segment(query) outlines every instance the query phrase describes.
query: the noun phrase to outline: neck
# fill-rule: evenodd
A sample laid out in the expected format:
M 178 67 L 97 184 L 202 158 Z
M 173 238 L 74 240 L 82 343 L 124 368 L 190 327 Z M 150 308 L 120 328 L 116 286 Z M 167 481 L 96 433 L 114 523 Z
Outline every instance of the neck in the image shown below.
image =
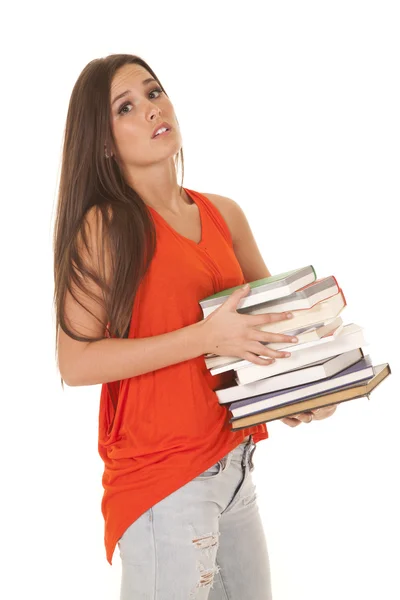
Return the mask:
M 180 191 L 180 187 L 177 182 L 175 164 L 170 160 L 167 165 L 166 163 L 151 166 L 139 171 L 136 168 L 133 174 L 130 170 L 125 175 L 129 184 L 139 195 L 146 204 L 161 212 L 168 212 L 176 214 L 180 213 L 192 202 L 184 190 Z

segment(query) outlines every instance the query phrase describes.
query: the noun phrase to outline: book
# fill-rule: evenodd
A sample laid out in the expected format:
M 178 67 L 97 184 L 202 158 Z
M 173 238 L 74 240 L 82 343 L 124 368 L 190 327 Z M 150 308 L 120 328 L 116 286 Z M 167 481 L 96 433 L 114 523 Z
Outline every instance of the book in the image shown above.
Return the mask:
M 318 346 L 322 346 L 323 344 L 330 343 L 337 339 L 340 333 L 342 333 L 344 329 L 344 325 L 342 325 L 329 334 L 301 344 L 292 344 L 292 347 L 287 347 L 286 351 L 290 351 L 290 353 L 302 351 L 303 358 L 306 358 L 306 354 L 304 350 Z M 254 364 L 253 362 L 242 359 L 239 362 L 234 364 L 233 368 L 236 370 L 241 369 Z M 271 358 L 267 355 L 260 354 L 259 356 L 266 359 Z M 348 325 L 345 326 L 348 328 Z M 347 328 L 345 332 L 346 334 Z
M 270 393 L 248 398 L 233 403 L 228 407 L 234 417 L 239 417 L 260 412 L 269 409 L 319 395 L 324 392 L 335 391 L 340 388 L 362 381 L 371 377 L 374 373 L 371 359 L 369 356 L 365 356 L 354 364 L 331 377 L 315 382 L 305 384 L 288 389 L 280 390 Z
M 320 346 L 316 346 L 307 349 L 301 352 L 296 352 L 287 358 L 279 358 L 273 363 L 265 366 L 257 365 L 252 363 L 248 366 L 238 369 L 234 368 L 236 381 L 240 384 L 248 383 L 280 373 L 287 372 L 297 367 L 305 366 L 316 360 L 339 354 L 346 351 L 355 349 L 363 346 L 368 345 L 364 337 L 362 328 L 355 324 L 351 323 L 344 326 L 342 330 L 337 337 L 333 340 Z M 222 367 L 209 371 L 213 374 L 224 368 Z
M 282 342 L 268 342 L 264 345 L 268 348 L 279 350 L 285 349 L 292 352 L 304 349 L 313 345 L 318 341 L 329 336 L 336 337 L 344 327 L 343 321 L 341 317 L 336 317 L 336 318 L 325 323 L 316 324 L 316 326 L 299 328 L 294 331 L 298 333 L 289 334 L 298 337 L 298 343 Z
M 216 375 L 233 369 L 237 374 L 243 370 L 258 368 L 253 372 L 257 374 L 261 368 L 267 377 L 270 371 L 282 372 L 291 370 L 293 362 L 289 362 L 294 358 L 293 352 L 290 358 L 277 358 L 275 363 L 263 366 L 257 365 L 250 361 L 243 359 L 227 364 L 210 369 L 211 375 Z M 325 344 L 331 345 L 334 341 L 337 341 L 347 335 L 363 329 L 356 325 L 351 323 L 341 327 L 339 333 L 335 336 L 330 335 L 312 342 L 313 346 L 305 349 L 301 354 L 302 364 L 295 366 L 303 366 L 318 359 L 318 348 Z M 320 358 L 337 355 L 340 351 L 336 352 L 333 350 L 324 356 L 320 355 Z M 259 356 L 266 359 L 271 358 L 266 355 L 260 354 Z M 245 377 L 249 376 L 250 370 L 248 372 Z M 309 354 L 311 357 L 310 361 L 308 358 Z M 356 347 L 363 345 L 359 344 Z M 250 381 L 246 381 L 248 384 Z
M 310 327 L 319 323 L 334 319 L 341 314 L 347 303 L 342 290 L 337 294 L 325 300 L 320 302 L 308 309 L 301 309 L 294 311 L 290 311 L 294 314 L 292 319 L 285 319 L 273 323 L 257 326 L 255 327 L 262 331 L 267 331 L 273 333 L 285 333 L 295 328 Z
M 370 378 L 362 382 L 357 383 L 353 386 L 342 389 L 296 402 L 291 403 L 268 410 L 263 411 L 255 414 L 237 418 L 233 417 L 229 421 L 232 425 L 232 430 L 237 430 L 259 424 L 268 422 L 311 410 L 324 407 L 367 396 L 392 372 L 388 363 L 384 363 L 373 367 L 374 373 Z
M 363 328 L 354 323 L 344 324 L 340 315 L 347 304 L 345 297 L 334 275 L 317 280 L 314 268 L 309 266 L 250 283 L 250 293 L 237 304 L 237 313 L 245 315 L 292 312 L 294 318 L 256 326 L 259 330 L 274 333 L 285 333 L 289 336 L 298 338 L 296 343 L 284 342 L 261 342 L 260 348 L 290 351 L 289 358 L 277 358 L 273 364 L 262 366 L 238 357 L 205 354 L 206 367 L 213 376 L 231 370 L 234 375 L 234 383 L 214 391 L 220 404 L 227 405 L 232 414 L 230 421 L 232 430 L 236 430 L 282 418 L 306 411 L 340 403 L 367 395 L 391 373 L 389 363 L 373 366 L 370 356 L 365 356 L 362 347 L 369 344 L 364 337 Z M 205 298 L 200 304 L 205 318 L 221 305 L 231 293 L 243 286 L 236 286 Z M 261 357 L 269 358 L 267 354 L 260 354 Z
M 330 276 L 325 278 L 317 280 L 303 287 L 289 296 L 258 304 L 250 307 L 237 309 L 239 313 L 256 315 L 259 314 L 265 314 L 273 312 L 284 312 L 303 309 L 307 309 L 324 300 L 339 293 L 340 288 L 334 276 Z
M 327 323 L 322 323 L 315 327 L 304 327 L 287 332 L 286 335 L 296 336 L 298 339 L 298 343 L 282 342 L 260 342 L 267 348 L 271 348 L 277 350 L 286 350 L 292 352 L 298 351 L 310 347 L 323 338 L 327 341 L 330 335 L 336 337 L 343 327 L 343 322 L 340 316 Z M 227 365 L 232 365 L 236 363 L 243 362 L 241 358 L 229 356 L 213 355 L 207 355 L 205 361 L 207 368 L 210 369 Z M 248 361 L 244 361 L 247 364 L 253 364 Z M 229 368 L 236 368 L 232 366 Z
M 241 299 L 236 308 L 245 308 L 253 305 L 283 297 L 288 296 L 316 279 L 316 274 L 312 265 L 289 271 L 276 275 L 249 282 L 250 290 L 247 296 Z M 220 306 L 234 291 L 243 287 L 243 284 L 223 290 L 206 298 L 199 302 L 205 318 Z
M 242 385 L 235 384 L 215 390 L 219 404 L 226 404 L 249 397 L 254 397 L 266 393 L 277 391 L 281 389 L 286 389 L 320 380 L 334 375 L 359 361 L 364 355 L 361 348 L 357 348 L 340 354 L 336 356 L 319 360 L 304 367 L 301 367 L 288 372 L 263 379 L 248 384 Z

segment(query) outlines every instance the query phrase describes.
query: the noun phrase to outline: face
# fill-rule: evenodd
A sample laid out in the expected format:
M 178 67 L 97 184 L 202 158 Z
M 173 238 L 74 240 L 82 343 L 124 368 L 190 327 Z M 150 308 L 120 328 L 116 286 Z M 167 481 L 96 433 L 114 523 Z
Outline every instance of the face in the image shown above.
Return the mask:
M 120 68 L 114 76 L 111 86 L 110 94 L 111 112 L 111 124 L 116 145 L 116 150 L 120 161 L 124 167 L 135 167 L 146 166 L 168 160 L 179 152 L 182 142 L 179 128 L 171 102 L 154 79 L 145 83 L 144 81 L 152 78 L 151 74 L 140 65 L 129 64 Z M 170 125 L 171 129 L 167 134 L 152 138 L 155 128 L 165 121 Z

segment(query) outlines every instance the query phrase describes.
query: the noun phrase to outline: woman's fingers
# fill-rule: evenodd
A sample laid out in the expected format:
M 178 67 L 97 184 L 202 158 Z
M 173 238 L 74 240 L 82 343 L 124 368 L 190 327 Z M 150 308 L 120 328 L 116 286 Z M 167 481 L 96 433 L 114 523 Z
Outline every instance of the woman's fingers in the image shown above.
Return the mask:
M 280 334 L 262 331 L 258 330 L 254 330 L 254 337 L 257 341 L 270 343 L 274 342 L 278 342 L 297 343 L 298 339 L 297 337 L 284 334 Z
M 247 315 L 248 320 L 249 318 L 251 326 L 263 325 L 280 321 L 285 320 L 290 320 L 294 315 L 290 312 L 278 312 L 276 313 L 272 313 L 257 315 Z
M 244 355 L 244 359 L 255 364 L 262 366 L 266 366 L 273 363 L 274 359 L 273 358 L 269 359 L 264 359 L 255 354 L 251 352 L 247 351 Z
M 291 415 L 291 418 L 295 418 L 304 423 L 310 423 L 313 419 L 313 413 L 310 411 L 306 411 L 293 415 Z
M 287 358 L 290 356 L 290 352 L 271 349 L 256 341 L 248 343 L 247 350 L 248 350 L 258 355 L 267 356 L 273 358 Z
M 297 420 L 299 419 L 289 417 L 285 417 L 280 419 L 283 423 L 292 427 L 296 427 L 301 424 L 301 421 Z

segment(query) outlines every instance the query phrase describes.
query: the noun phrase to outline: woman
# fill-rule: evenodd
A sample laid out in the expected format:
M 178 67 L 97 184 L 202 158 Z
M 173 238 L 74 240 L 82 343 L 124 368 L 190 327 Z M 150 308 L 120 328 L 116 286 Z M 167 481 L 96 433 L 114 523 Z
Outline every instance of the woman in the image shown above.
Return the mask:
M 177 156 L 181 158 L 183 171 L 182 141 L 173 106 L 155 73 L 143 59 L 130 55 L 114 55 L 88 63 L 73 88 L 67 117 L 54 241 L 54 260 L 58 363 L 63 381 L 72 386 L 102 384 L 99 417 L 99 453 L 104 462 L 102 512 L 104 517 L 106 557 L 110 565 L 117 543 L 122 561 L 121 599 L 152 598 L 171 600 L 203 599 L 262 600 L 272 597 L 267 550 L 251 474 L 253 468 L 252 457 L 256 442 L 269 437 L 265 424 L 232 432 L 227 407 L 219 404 L 214 390 L 231 382 L 232 372 L 212 377 L 205 366 L 204 354 L 234 355 L 263 366 L 285 358 L 286 353 L 265 348 L 260 342 L 294 341 L 290 336 L 263 332 L 255 327 L 291 317 L 286 313 L 253 316 L 236 313 L 236 305 L 249 291 L 242 288 L 234 292 L 219 309 L 203 320 L 199 300 L 218 291 L 270 275 L 257 247 L 244 213 L 233 200 L 219 195 L 201 193 L 177 185 Z M 282 419 L 289 427 L 312 420 L 312 412 Z M 320 410 L 316 418 L 328 417 L 335 408 Z

